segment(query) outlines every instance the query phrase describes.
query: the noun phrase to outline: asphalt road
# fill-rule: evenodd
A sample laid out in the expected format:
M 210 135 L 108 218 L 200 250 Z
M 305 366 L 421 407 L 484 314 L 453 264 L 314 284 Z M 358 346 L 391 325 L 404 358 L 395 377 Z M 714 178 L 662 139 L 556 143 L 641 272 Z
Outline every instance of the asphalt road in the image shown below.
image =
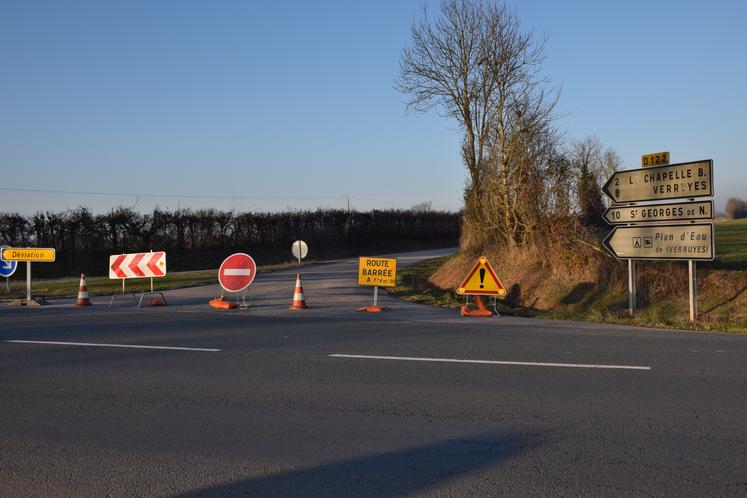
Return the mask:
M 303 268 L 308 311 L 288 311 L 295 280 L 294 271 L 260 275 L 252 286 L 249 310 L 216 311 L 206 305 L 219 291 L 215 285 L 167 292 L 169 306 L 136 310 L 131 299 L 118 299 L 110 310 L 107 299 L 95 298 L 93 308 L 75 308 L 67 300 L 42 308 L 0 308 L 0 496 L 9 496 L 473 496 L 747 496 L 747 336 L 678 332 L 524 318 L 462 318 L 454 311 L 401 302 L 382 292 L 383 314 L 355 313 L 356 308 L 370 303 L 372 290 L 356 286 L 354 261 Z M 157 349 L 6 341 L 37 341 L 194 349 Z M 400 259 L 402 267 L 432 253 L 414 253 Z

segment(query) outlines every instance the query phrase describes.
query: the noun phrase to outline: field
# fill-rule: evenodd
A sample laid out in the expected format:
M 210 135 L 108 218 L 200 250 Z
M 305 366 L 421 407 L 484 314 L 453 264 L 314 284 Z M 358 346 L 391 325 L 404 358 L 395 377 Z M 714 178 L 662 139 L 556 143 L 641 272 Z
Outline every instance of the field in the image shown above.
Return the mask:
M 743 220 L 725 221 L 716 223 L 716 247 L 717 259 L 714 263 L 714 267 L 740 269 L 747 269 L 747 219 Z

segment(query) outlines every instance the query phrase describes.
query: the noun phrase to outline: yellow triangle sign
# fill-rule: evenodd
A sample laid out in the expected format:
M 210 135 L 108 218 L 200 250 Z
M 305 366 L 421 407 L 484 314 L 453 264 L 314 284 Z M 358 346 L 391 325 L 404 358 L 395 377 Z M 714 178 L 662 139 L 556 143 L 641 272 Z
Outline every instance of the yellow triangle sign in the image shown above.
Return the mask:
M 506 294 L 506 290 L 498 278 L 488 261 L 485 257 L 481 256 L 457 290 L 457 294 L 489 295 L 502 296 Z

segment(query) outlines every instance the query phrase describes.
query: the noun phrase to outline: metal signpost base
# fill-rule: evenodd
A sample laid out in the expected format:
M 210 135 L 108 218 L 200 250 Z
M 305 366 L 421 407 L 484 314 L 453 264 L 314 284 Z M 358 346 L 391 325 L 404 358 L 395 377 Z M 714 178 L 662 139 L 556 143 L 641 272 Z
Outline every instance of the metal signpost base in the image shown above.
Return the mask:
M 26 299 L 27 303 L 31 301 L 31 291 L 32 287 L 31 278 L 31 262 L 27 260 L 26 282 L 27 286 Z
M 689 279 L 689 307 L 690 321 L 694 323 L 697 319 L 698 310 L 697 312 L 697 289 L 696 266 L 696 261 L 690 260 L 688 261 Z
M 636 275 L 635 260 L 628 259 L 628 280 L 629 302 L 629 312 L 630 316 L 633 316 L 635 311 L 636 305 Z

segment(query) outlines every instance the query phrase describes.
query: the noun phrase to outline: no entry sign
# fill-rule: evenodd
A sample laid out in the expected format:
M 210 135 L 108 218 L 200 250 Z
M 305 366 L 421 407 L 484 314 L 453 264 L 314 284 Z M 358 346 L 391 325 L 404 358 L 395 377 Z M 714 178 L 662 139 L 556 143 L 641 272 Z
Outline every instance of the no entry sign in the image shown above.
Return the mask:
M 256 264 L 252 257 L 244 253 L 235 253 L 224 260 L 220 267 L 218 277 L 221 287 L 228 292 L 238 292 L 243 290 L 251 284 L 256 274 Z

